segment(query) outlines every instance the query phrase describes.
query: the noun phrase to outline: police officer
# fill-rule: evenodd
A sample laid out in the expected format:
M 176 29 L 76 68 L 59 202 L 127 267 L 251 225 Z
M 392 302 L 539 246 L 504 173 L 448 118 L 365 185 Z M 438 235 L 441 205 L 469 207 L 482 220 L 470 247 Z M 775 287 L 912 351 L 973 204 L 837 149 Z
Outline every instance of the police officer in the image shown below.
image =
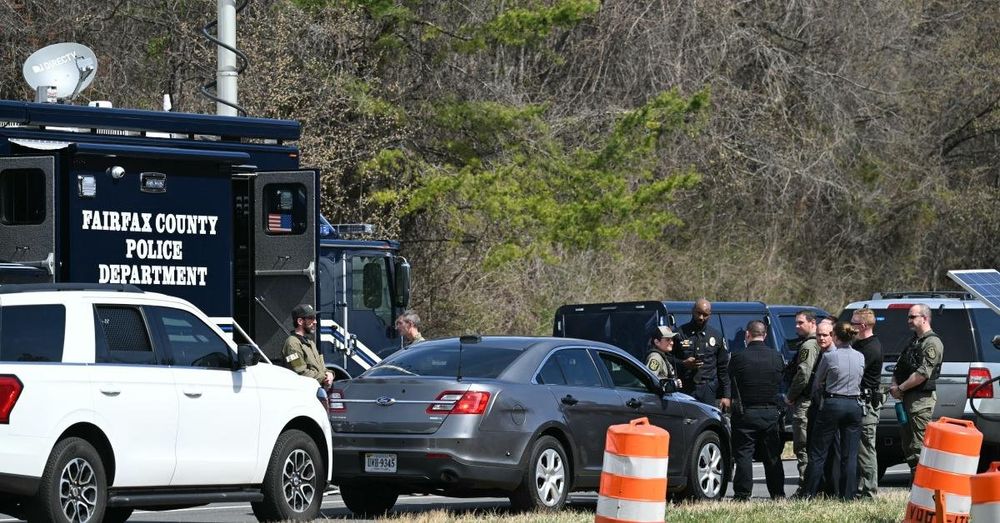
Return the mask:
M 654 372 L 661 380 L 667 379 L 673 381 L 679 389 L 681 385 L 676 368 L 676 360 L 672 353 L 675 333 L 665 326 L 658 326 L 651 330 L 650 339 L 650 347 L 647 352 L 645 361 L 648 368 Z
M 738 401 L 734 403 L 733 424 L 733 446 L 736 469 L 733 482 L 735 500 L 748 500 L 751 496 L 753 484 L 752 459 L 758 442 L 762 444 L 764 469 L 768 491 L 772 499 L 784 498 L 784 475 L 781 457 L 783 445 L 779 423 L 780 416 L 778 395 L 784 368 L 784 361 L 777 351 L 765 344 L 766 325 L 758 319 L 747 323 L 745 337 L 747 344 L 746 349 L 732 356 L 729 365 L 729 375 Z
M 911 469 L 911 475 L 917 465 L 926 426 L 929 422 L 936 402 L 936 381 L 941 371 L 944 347 L 940 338 L 931 328 L 930 308 L 924 304 L 915 304 L 908 311 L 908 326 L 914 333 L 914 337 L 900 355 L 894 372 L 889 392 L 895 398 L 902 401 L 909 422 L 901 427 L 901 440 L 904 456 Z
M 808 459 L 807 441 L 808 413 L 810 409 L 813 378 L 814 372 L 819 361 L 820 348 L 816 341 L 816 321 L 815 312 L 808 310 L 802 310 L 795 315 L 795 328 L 798 335 L 798 351 L 791 367 L 793 373 L 787 393 L 786 403 L 792 410 L 792 424 L 793 448 L 797 463 L 800 494 L 803 487 Z
M 862 382 L 863 416 L 858 460 L 860 497 L 873 498 L 877 492 L 878 482 L 878 470 L 876 448 L 876 432 L 880 410 L 885 397 L 880 384 L 883 360 L 881 344 L 878 337 L 874 335 L 875 313 L 866 307 L 854 311 L 851 320 L 851 325 L 858 330 L 858 334 L 852 346 L 864 356 L 865 366 Z
M 842 499 L 854 499 L 857 488 L 857 456 L 860 439 L 862 412 L 860 396 L 865 363 L 864 356 L 849 345 L 858 332 L 848 322 L 839 322 L 832 328 L 836 348 L 824 352 L 814 377 L 814 390 L 823 397 L 809 438 L 809 460 L 806 476 L 805 494 L 810 497 L 815 496 L 819 489 L 830 447 L 835 444 L 834 435 L 839 434 L 840 457 L 839 478 L 840 482 L 836 490 Z M 823 342 L 831 333 L 829 324 L 821 323 L 817 329 L 817 339 Z
M 313 378 L 323 387 L 327 387 L 333 383 L 333 375 L 326 367 L 323 357 L 318 351 L 313 337 L 316 327 L 316 313 L 312 306 L 305 304 L 295 306 L 292 313 L 294 329 L 286 340 L 281 351 L 286 364 L 295 372 L 301 375 Z
M 401 338 L 403 348 L 407 348 L 413 344 L 421 342 L 425 340 L 421 334 L 419 328 L 421 321 L 416 312 L 412 310 L 406 310 L 395 320 L 395 327 Z
M 683 391 L 689 394 L 699 401 L 714 406 L 718 405 L 722 410 L 728 410 L 731 402 L 730 382 L 728 374 L 729 354 L 726 342 L 719 331 L 709 325 L 708 321 L 711 315 L 711 304 L 706 298 L 699 298 L 692 307 L 692 320 L 681 326 L 679 336 L 680 349 L 678 357 L 681 363 L 680 373 L 683 384 Z

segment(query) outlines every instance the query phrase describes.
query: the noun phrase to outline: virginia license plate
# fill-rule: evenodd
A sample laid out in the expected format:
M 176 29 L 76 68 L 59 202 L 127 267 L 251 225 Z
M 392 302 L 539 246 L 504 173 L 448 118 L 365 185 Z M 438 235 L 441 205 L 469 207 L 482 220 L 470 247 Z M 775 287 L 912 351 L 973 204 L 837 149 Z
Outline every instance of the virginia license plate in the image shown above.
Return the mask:
M 395 473 L 397 470 L 397 455 L 385 453 L 365 453 L 365 472 Z

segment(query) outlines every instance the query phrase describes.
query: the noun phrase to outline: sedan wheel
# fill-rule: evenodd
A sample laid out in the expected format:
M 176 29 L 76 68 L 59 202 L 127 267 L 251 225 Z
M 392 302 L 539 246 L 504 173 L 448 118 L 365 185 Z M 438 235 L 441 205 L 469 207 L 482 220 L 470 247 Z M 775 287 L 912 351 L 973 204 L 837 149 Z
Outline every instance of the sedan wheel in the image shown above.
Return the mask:
M 545 449 L 539 457 L 535 469 L 535 486 L 540 502 L 549 507 L 553 507 L 559 502 L 565 487 L 565 470 L 563 458 L 554 448 Z
M 723 452 L 718 435 L 710 430 L 699 435 L 692 450 L 689 476 L 688 495 L 694 499 L 714 500 L 721 499 L 725 492 L 727 485 L 726 468 L 728 459 Z
M 533 510 L 559 510 L 565 502 L 568 494 L 569 469 L 565 453 L 559 441 L 550 436 L 541 436 L 533 445 L 527 469 L 520 485 L 510 497 L 512 507 L 516 510 L 528 511 Z

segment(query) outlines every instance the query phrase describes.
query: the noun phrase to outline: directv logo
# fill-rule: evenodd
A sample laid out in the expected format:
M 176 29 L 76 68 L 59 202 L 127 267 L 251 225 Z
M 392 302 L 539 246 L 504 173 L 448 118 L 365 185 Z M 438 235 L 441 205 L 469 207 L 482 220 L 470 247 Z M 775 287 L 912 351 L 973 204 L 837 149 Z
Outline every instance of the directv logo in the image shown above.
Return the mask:
M 32 65 L 31 68 L 33 73 L 39 73 L 50 70 L 59 65 L 74 61 L 77 55 L 77 51 L 72 51 L 63 55 L 36 65 Z

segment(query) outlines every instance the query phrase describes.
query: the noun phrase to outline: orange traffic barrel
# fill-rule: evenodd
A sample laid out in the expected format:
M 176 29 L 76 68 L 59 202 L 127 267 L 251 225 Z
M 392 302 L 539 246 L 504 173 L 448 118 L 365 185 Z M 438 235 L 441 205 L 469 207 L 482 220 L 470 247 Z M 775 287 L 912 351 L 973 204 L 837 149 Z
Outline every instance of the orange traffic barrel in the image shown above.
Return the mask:
M 669 444 L 669 434 L 666 430 L 649 424 L 646 417 L 633 420 L 628 424 L 610 426 L 606 435 L 606 442 L 595 519 L 595 523 L 644 522 L 663 522 L 665 517 Z
M 971 485 L 972 506 L 970 514 L 973 523 L 1000 522 L 1000 462 L 993 462 L 988 471 L 972 477 L 970 481 Z
M 972 503 L 970 478 L 976 473 L 983 437 L 972 421 L 942 417 L 938 421 L 929 423 L 926 429 L 921 452 L 914 476 L 909 500 L 904 517 L 903 523 L 936 521 L 936 502 L 943 507 L 944 521 L 948 523 L 968 523 Z

